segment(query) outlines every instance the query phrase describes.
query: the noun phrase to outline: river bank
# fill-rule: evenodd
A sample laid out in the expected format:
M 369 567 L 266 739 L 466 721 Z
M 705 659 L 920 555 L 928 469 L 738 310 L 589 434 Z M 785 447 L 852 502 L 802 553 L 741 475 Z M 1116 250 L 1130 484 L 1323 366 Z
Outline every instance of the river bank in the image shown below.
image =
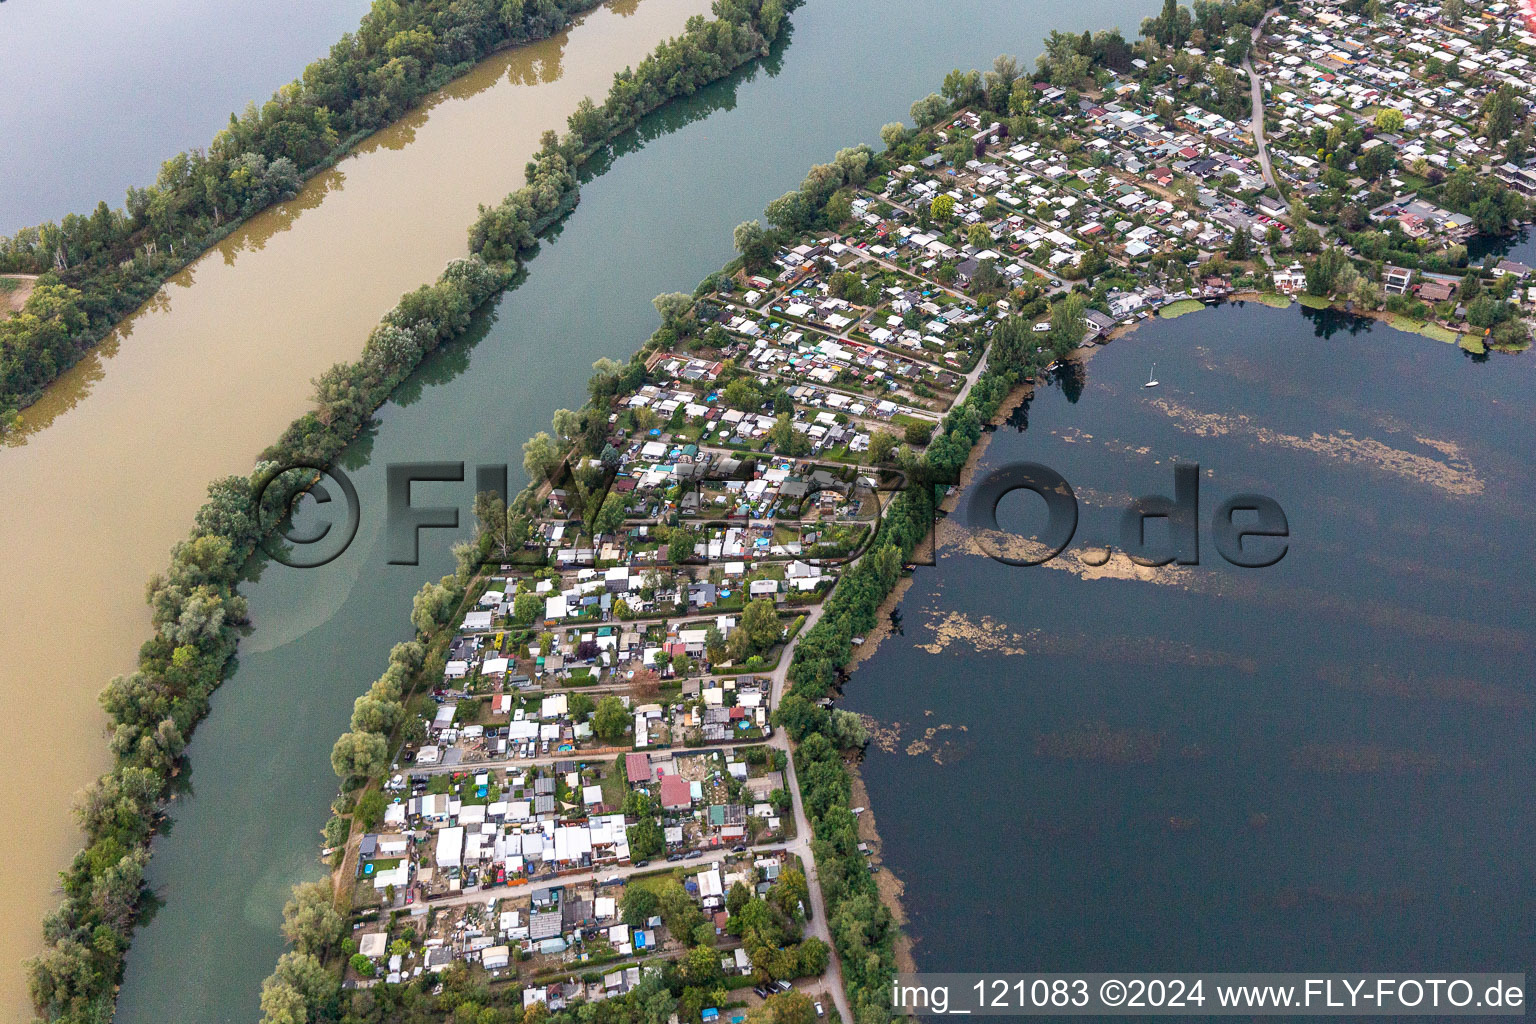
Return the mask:
M 7 146 L 0 150 L 0 236 L 26 225 L 60 219 L 70 211 L 88 213 L 102 198 L 119 205 L 128 187 L 153 181 L 164 159 L 206 141 L 249 101 L 269 96 L 356 25 L 369 6 L 366 0 L 341 0 L 321 5 L 302 0 L 281 0 L 256 6 L 229 0 L 153 0 L 127 8 L 84 2 L 38 5 L 16 2 L 5 8 L 0 43 L 0 94 L 13 99 L 6 113 Z M 46 173 L 37 161 L 46 153 Z
M 899 928 L 894 940 L 895 969 L 901 973 L 918 973 L 917 938 L 909 929 L 910 920 L 903 903 L 907 883 L 884 855 L 884 842 L 879 830 L 877 813 L 863 776 L 862 758 L 849 768 L 852 785 L 851 804 L 865 808 L 858 818 L 858 838 L 872 846 L 871 864 L 880 868 L 875 877 L 876 891 Z M 843 669 L 850 680 L 862 664 L 874 656 L 895 632 L 904 636 L 905 624 L 898 626 L 896 617 L 915 581 L 915 572 L 930 571 L 937 565 L 940 546 L 939 534 L 943 520 L 937 520 L 917 550 L 932 552 L 932 565 L 921 565 L 902 577 L 876 609 L 876 625 L 865 633 L 863 643 L 855 649 Z M 938 507 L 946 517 L 955 513 L 998 428 L 1004 425 L 1020 406 L 1034 395 L 1037 384 L 1021 383 L 1002 402 L 962 468 L 953 491 L 940 502 Z M 877 749 L 894 750 L 900 738 L 899 727 L 894 731 L 869 714 L 861 715 Z M 1068 358 L 1078 364 L 1085 363 L 1097 349 L 1081 349 Z
M 44 398 L 45 422 L 0 446 L 0 500 L 11 514 L 0 542 L 0 557 L 11 570 L 0 590 L 8 630 L 3 644 L 12 682 L 49 725 L 29 731 L 35 745 L 4 778 L 7 808 L 29 820 L 33 839 L 17 856 L 0 907 L 17 921 L 38 921 L 53 901 L 56 876 L 78 840 L 68 809 L 77 791 L 106 767 L 95 695 L 108 676 L 129 670 L 150 626 L 142 589 L 203 503 L 210 480 L 249 469 L 251 459 L 310 404 L 310 378 L 359 352 L 367 332 L 397 299 L 465 250 L 465 230 L 480 203 L 493 201 L 518 184 L 546 126 L 562 123 L 583 96 L 606 90 L 613 72 L 634 63 L 708 3 L 645 0 L 632 7 L 597 9 L 566 34 L 492 58 L 310 184 L 299 198 L 261 214 L 166 287 L 158 300 L 122 329 L 134 334 L 134 345 L 109 344 L 77 366 Z M 93 623 L 89 671 L 56 656 L 52 626 L 79 606 L 78 580 L 57 570 L 57 553 L 67 550 L 94 568 L 90 600 L 115 611 Z M 38 950 L 37 930 L 13 928 L 0 958 L 0 1004 L 26 1014 L 21 961 Z M 220 424 L 186 444 L 186 423 Z M 103 493 L 118 496 L 111 515 L 100 514 Z
M 124 207 L 115 211 L 103 200 L 89 217 L 77 214 L 0 236 L 0 270 L 46 273 L 52 286 L 31 316 L 4 323 L 6 358 L 0 378 L 0 410 L 30 406 L 57 378 L 158 292 L 162 285 L 276 201 L 291 199 L 365 139 L 411 112 L 424 99 L 502 49 L 551 37 L 600 0 L 553 0 L 536 8 L 465 8 L 433 0 L 370 8 L 360 25 L 263 104 L 250 101 L 206 146 L 167 158 L 154 184 L 130 189 Z
M 1531 379 L 1528 360 L 1477 362 L 1367 319 L 1252 304 L 1142 326 L 1135 346 L 1097 349 L 1080 390 L 1038 389 L 1024 431 L 999 430 L 980 469 L 1026 460 L 1048 464 L 1069 478 L 1083 505 L 1082 545 L 1094 542 L 1130 494 L 1168 493 L 1170 459 L 1200 461 L 1203 509 L 1243 489 L 1272 495 L 1285 507 L 1295 537 L 1290 555 L 1273 569 L 1245 571 L 1204 564 L 1157 583 L 998 567 L 957 544 L 946 547 L 939 570 L 921 570 L 903 605 L 906 638 L 868 658 L 845 687 L 845 701 L 887 729 L 900 720 L 900 741 L 870 750 L 862 770 L 874 807 L 943 805 L 947 813 L 881 819 L 883 873 L 895 869 L 923 970 L 1096 968 L 1108 962 L 1160 965 L 1193 955 L 1221 970 L 1292 963 L 1299 936 L 1322 942 L 1329 957 L 1519 960 L 1530 948 L 1516 921 L 1473 892 L 1496 879 L 1528 892 L 1530 873 L 1498 854 L 1510 830 L 1445 802 L 1449 797 L 1530 817 L 1530 794 L 1508 790 L 1504 767 L 1525 756 L 1501 749 L 1530 719 L 1533 695 L 1499 670 L 1532 646 L 1520 568 L 1478 560 L 1486 541 L 1457 526 L 1474 517 L 1499 539 L 1513 530 L 1533 481 L 1529 460 L 1504 458 L 1506 439 L 1529 426 L 1530 407 L 1505 407 Z M 940 759 L 908 754 L 932 707 L 959 738 Z M 1414 468 L 1403 454 L 1472 468 L 1485 487 L 1477 494 Z M 957 618 L 989 629 L 994 644 L 943 643 Z M 1474 603 L 1494 616 L 1476 626 L 1462 595 L 1487 592 Z M 1162 387 L 1141 391 L 1147 360 L 1156 359 Z M 1494 422 L 1464 423 L 1466 403 L 1489 409 Z M 976 874 L 1005 856 L 1017 866 L 1004 877 Z M 1428 953 L 1419 942 L 1427 919 L 1443 929 Z M 1447 849 L 1442 836 L 1470 827 L 1468 842 Z M 1355 440 L 1321 447 L 1301 443 L 1314 436 Z

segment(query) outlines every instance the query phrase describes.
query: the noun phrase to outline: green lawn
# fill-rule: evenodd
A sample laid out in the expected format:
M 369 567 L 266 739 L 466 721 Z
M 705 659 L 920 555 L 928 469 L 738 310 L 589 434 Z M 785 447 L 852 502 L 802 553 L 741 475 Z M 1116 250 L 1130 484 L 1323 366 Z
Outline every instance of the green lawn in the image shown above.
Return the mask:
M 612 767 L 600 780 L 604 804 L 610 808 L 619 808 L 623 805 L 627 790 L 627 786 L 621 778 L 617 767 Z
M 1431 339 L 1450 344 L 1459 344 L 1470 351 L 1481 353 L 1484 349 L 1480 339 L 1470 336 L 1463 336 L 1457 332 L 1434 323 L 1420 320 L 1399 314 L 1390 314 L 1387 319 L 1389 325 L 1397 329 L 1422 335 Z M 1472 343 L 1468 344 L 1469 337 Z
M 1185 299 L 1163 307 L 1157 312 L 1160 319 L 1173 319 L 1205 309 L 1204 303 L 1195 299 Z
M 1458 332 L 1434 323 L 1428 323 L 1418 329 L 1419 333 L 1432 339 L 1455 345 L 1461 341 L 1461 336 Z

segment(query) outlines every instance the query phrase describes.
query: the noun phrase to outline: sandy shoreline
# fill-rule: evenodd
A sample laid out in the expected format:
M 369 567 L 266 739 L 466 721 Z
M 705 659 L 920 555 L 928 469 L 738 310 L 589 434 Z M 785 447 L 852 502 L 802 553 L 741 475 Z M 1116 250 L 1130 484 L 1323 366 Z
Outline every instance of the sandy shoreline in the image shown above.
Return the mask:
M 871 845 L 870 863 L 882 869 L 874 876 L 881 900 L 891 913 L 898 927 L 894 951 L 898 973 L 916 973 L 915 948 L 916 942 L 906 929 L 909 920 L 902 902 L 906 884 L 883 860 L 883 845 L 878 829 L 877 818 L 859 764 L 850 767 L 853 806 L 865 808 L 858 818 L 858 834 L 860 841 Z M 890 615 L 900 604 L 913 583 L 912 576 L 903 576 L 877 609 L 877 624 L 865 635 L 865 642 L 854 650 L 845 668 L 850 673 L 874 652 L 893 630 Z M 973 448 L 960 474 L 959 483 L 939 505 L 946 514 L 953 512 L 974 475 L 976 467 L 989 446 L 993 433 L 987 431 Z M 1001 404 L 989 425 L 996 427 L 1004 423 L 1021 402 L 1032 393 L 1035 385 L 1025 383 L 1014 389 Z M 1080 350 L 1071 357 L 1080 362 L 1087 361 L 1095 349 Z M 937 553 L 937 538 L 932 530 L 924 543 Z
M 866 808 L 858 817 L 858 839 L 871 845 L 870 863 L 882 868 L 875 876 L 879 896 L 894 917 L 899 929 L 894 951 L 898 972 L 916 973 L 915 940 L 907 931 L 909 920 L 903 905 L 905 883 L 884 861 L 877 817 L 858 764 L 851 768 L 853 805 Z M 851 673 L 876 650 L 893 631 L 890 615 L 902 602 L 913 583 L 913 576 L 903 576 L 877 610 L 877 624 L 868 633 L 863 644 L 855 649 L 845 668 Z M 987 431 L 974 446 L 960 474 L 959 483 L 939 505 L 947 516 L 956 510 L 990 444 L 994 431 Z M 1115 326 L 1097 346 L 1077 350 L 1067 358 L 1080 364 L 1088 362 L 1100 347 L 1130 335 L 1155 317 Z M 1376 320 L 1392 328 L 1444 341 L 1422 331 L 1393 322 L 1394 315 L 1385 311 L 1365 311 L 1346 309 L 1340 304 L 1330 303 L 1328 308 L 1340 313 Z M 994 428 L 999 427 L 1034 390 L 1035 384 L 1021 384 L 1008 395 L 989 424 Z M 1223 297 L 1222 302 L 1256 302 L 1274 308 L 1291 308 L 1296 298 L 1249 291 Z M 939 543 L 936 529 L 931 531 L 924 542 L 937 558 Z M 1287 299 L 1284 307 L 1279 306 L 1279 298 Z

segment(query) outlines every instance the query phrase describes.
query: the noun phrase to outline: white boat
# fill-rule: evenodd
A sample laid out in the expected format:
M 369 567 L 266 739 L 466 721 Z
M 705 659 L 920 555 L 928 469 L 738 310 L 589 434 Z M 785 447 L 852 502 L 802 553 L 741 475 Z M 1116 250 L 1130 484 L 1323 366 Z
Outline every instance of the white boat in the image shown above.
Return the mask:
M 1147 388 L 1158 386 L 1159 382 L 1155 377 L 1155 363 L 1153 363 L 1151 372 L 1149 374 L 1149 379 L 1143 387 Z

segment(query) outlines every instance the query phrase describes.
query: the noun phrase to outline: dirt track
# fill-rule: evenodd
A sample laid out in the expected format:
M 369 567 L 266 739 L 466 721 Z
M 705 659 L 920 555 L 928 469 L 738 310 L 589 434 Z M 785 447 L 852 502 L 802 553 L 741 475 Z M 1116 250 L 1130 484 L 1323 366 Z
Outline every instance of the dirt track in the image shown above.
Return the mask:
M 37 279 L 37 275 L 9 274 L 0 276 L 0 311 L 8 312 L 19 312 L 28 297 L 31 293 Z

